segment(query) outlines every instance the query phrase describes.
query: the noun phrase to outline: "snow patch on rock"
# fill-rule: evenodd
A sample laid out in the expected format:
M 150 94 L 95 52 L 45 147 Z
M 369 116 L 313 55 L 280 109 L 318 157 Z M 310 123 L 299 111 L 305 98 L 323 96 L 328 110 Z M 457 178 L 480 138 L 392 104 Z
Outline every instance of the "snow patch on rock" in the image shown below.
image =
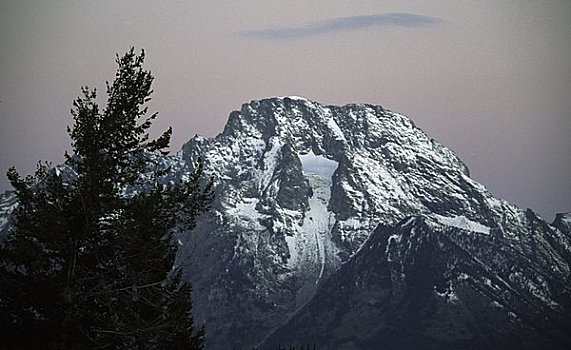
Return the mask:
M 458 228 L 488 235 L 490 234 L 490 228 L 477 222 L 470 220 L 462 215 L 452 217 L 448 217 L 436 214 L 434 214 L 435 217 L 441 224 Z

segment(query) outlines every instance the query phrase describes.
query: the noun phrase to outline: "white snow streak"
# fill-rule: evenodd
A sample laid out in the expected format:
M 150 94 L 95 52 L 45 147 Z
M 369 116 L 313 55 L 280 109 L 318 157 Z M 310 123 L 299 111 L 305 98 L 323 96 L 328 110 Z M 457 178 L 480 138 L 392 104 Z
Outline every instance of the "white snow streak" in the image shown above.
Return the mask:
M 318 284 L 324 273 L 327 264 L 338 251 L 332 241 L 331 230 L 335 221 L 334 214 L 328 211 L 328 206 L 331 196 L 331 178 L 339 164 L 322 156 L 317 156 L 311 151 L 307 154 L 299 156 L 302 164 L 303 172 L 313 190 L 313 194 L 308 201 L 309 207 L 293 236 L 286 236 L 286 241 L 290 254 L 287 266 L 304 268 L 306 262 L 313 263 L 318 262 L 319 264 L 314 271 L 316 277 L 315 284 Z
M 337 140 L 346 141 L 346 139 L 342 131 L 338 125 L 333 118 L 330 118 L 327 124 L 329 128 L 332 132 L 333 133 L 333 137 Z
M 464 216 L 447 217 L 442 215 L 434 214 L 434 215 L 439 222 L 444 225 L 449 226 L 480 233 L 488 235 L 490 234 L 490 228 L 477 222 L 468 219 Z

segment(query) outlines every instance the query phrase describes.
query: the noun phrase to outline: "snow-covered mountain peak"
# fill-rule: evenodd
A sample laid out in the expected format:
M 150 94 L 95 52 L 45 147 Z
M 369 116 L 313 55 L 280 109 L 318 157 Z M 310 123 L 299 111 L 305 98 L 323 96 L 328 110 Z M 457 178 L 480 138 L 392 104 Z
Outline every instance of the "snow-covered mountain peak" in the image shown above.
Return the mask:
M 331 194 L 327 207 L 337 220 L 333 231 L 334 237 L 344 246 L 345 258 L 357 250 L 369 233 L 380 221 L 397 222 L 407 215 L 433 210 L 434 200 L 450 202 L 449 207 L 460 205 L 461 199 L 450 196 L 457 193 L 461 183 L 470 181 L 468 169 L 453 152 L 431 139 L 406 117 L 378 106 L 353 104 L 342 106 L 328 106 L 301 98 L 282 97 L 251 101 L 232 113 L 222 134 L 213 139 L 195 138 L 184 146 L 184 154 L 191 162 L 200 156 L 205 161 L 207 172 L 220 182 L 235 184 L 232 195 L 224 193 L 222 201 L 231 206 L 239 205 L 242 198 L 260 198 L 256 211 L 260 213 L 275 212 L 275 209 L 303 209 L 299 214 L 303 216 L 307 206 L 310 185 L 300 166 L 309 155 L 318 156 L 325 165 L 328 160 L 338 165 L 331 169 Z M 298 199 L 302 206 L 294 208 L 285 204 L 285 193 Z M 274 230 L 282 225 L 273 224 L 268 230 Z M 274 200 L 274 192 L 283 194 Z
M 386 154 L 395 154 L 395 160 L 401 161 L 401 166 L 406 166 L 417 151 L 412 153 L 410 149 L 422 151 L 430 159 L 441 164 L 459 168 L 467 174 L 467 168 L 452 152 L 431 139 L 419 129 L 406 117 L 378 106 L 363 104 L 351 104 L 343 106 L 329 106 L 301 98 L 284 97 L 250 101 L 242 106 L 241 110 L 232 112 L 223 133 L 224 136 L 251 137 L 267 140 L 272 137 L 277 137 L 291 145 L 297 151 L 306 152 L 308 148 L 312 148 L 316 154 L 326 154 L 331 157 L 338 156 L 343 149 L 355 151 L 364 148 L 374 148 L 383 147 Z M 399 160 L 397 153 L 402 155 Z
M 410 217 L 426 217 L 425 227 L 438 231 L 465 232 L 470 238 L 474 234 L 489 237 L 500 235 L 515 241 L 522 239 L 521 227 L 529 224 L 529 215 L 505 201 L 497 199 L 482 186 L 470 178 L 468 169 L 452 151 L 430 138 L 407 117 L 375 105 L 353 104 L 342 106 L 325 105 L 303 98 L 277 97 L 252 101 L 231 113 L 223 132 L 215 138 L 207 139 L 195 137 L 183 147 L 183 161 L 190 165 L 200 158 L 205 162 L 205 172 L 214 177 L 216 196 L 209 219 L 201 221 L 197 228 L 198 241 L 215 250 L 217 254 L 202 256 L 214 273 L 208 278 L 194 277 L 194 285 L 208 291 L 197 304 L 198 313 L 210 317 L 232 318 L 232 313 L 241 314 L 241 323 L 245 319 L 238 309 L 229 307 L 222 314 L 208 312 L 205 308 L 209 303 L 226 303 L 232 298 L 226 286 L 273 310 L 274 316 L 259 323 L 252 315 L 253 329 L 277 326 L 276 322 L 294 312 L 312 298 L 318 286 L 360 251 L 377 227 L 391 227 Z M 243 337 L 223 325 L 219 331 L 230 337 Z M 254 340 L 255 333 L 244 337 Z
M 277 235 L 294 236 L 297 229 L 293 222 L 303 223 L 315 185 L 307 170 L 308 166 L 322 167 L 319 171 L 327 171 L 326 182 L 329 186 L 326 207 L 334 219 L 331 234 L 338 252 L 334 260 L 344 261 L 356 251 L 379 223 L 395 224 L 407 216 L 430 213 L 450 218 L 462 217 L 486 227 L 494 227 L 498 224 L 490 221 L 490 212 L 506 221 L 523 220 L 523 212 L 508 203 L 495 198 L 481 185 L 471 179 L 467 167 L 452 151 L 430 138 L 408 118 L 379 106 L 363 104 L 350 104 L 343 106 L 328 106 L 302 98 L 279 97 L 247 102 L 240 110 L 231 113 L 224 131 L 213 139 L 196 137 L 183 146 L 183 160 L 190 165 L 200 158 L 205 162 L 207 174 L 212 175 L 218 184 L 219 196 L 213 208 L 219 217 L 224 217 L 230 208 L 240 209 L 249 198 L 248 207 L 259 228 L 273 237 Z M 286 261 L 290 253 L 285 246 L 279 255 Z

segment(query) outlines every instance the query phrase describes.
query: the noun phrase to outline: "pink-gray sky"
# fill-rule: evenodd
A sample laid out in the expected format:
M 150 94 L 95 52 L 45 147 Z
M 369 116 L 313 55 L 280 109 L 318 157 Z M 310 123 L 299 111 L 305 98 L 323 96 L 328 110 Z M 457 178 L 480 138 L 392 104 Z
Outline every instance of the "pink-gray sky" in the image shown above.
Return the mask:
M 70 142 L 64 128 L 71 123 L 70 106 L 83 84 L 105 90 L 104 80 L 112 80 L 115 69 L 114 55 L 133 47 L 147 50 L 147 66 L 156 76 L 152 109 L 160 112 L 157 130 L 173 125 L 173 152 L 196 133 L 212 137 L 221 131 L 229 113 L 249 100 L 274 96 L 299 95 L 327 104 L 362 102 L 378 104 L 411 117 L 425 132 L 457 152 L 470 168 L 473 177 L 497 195 L 522 207 L 532 207 L 550 221 L 555 212 L 571 211 L 571 1 L 505 1 L 257 0 L 218 0 L 152 1 L 148 0 L 48 1 L 2 0 L 0 4 L 0 172 L 14 164 L 24 174 L 32 172 L 38 159 L 60 163 Z M 3 175 L 0 180 L 0 192 L 10 188 Z

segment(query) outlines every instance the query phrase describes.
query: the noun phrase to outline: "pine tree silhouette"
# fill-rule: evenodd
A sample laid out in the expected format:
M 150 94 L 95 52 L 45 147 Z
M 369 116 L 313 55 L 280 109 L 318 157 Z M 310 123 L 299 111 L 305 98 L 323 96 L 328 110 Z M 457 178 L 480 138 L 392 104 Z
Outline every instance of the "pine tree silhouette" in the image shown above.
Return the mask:
M 161 181 L 166 172 L 145 172 L 145 167 L 155 154 L 166 154 L 172 132 L 170 128 L 155 140 L 149 141 L 148 131 L 158 114 L 147 115 L 153 77 L 150 72 L 143 69 L 144 51 L 137 55 L 133 49 L 117 59 L 118 68 L 114 81 L 107 85 L 107 107 L 100 112 L 96 99 L 96 90 L 82 88 L 83 95 L 74 101 L 72 112 L 74 124 L 69 128 L 74 154 L 66 156 L 67 171 L 63 173 L 47 164 L 39 164 L 35 175 L 22 178 L 13 167 L 7 174 L 18 200 L 18 206 L 12 214 L 13 226 L 0 247 L 0 326 L 3 331 L 2 343 L 4 349 L 82 349 L 105 348 L 138 349 L 203 349 L 204 330 L 196 328 L 193 322 L 189 285 L 181 280 L 181 266 L 175 266 L 176 246 L 173 241 L 174 230 L 187 231 L 193 228 L 198 215 L 207 210 L 212 197 L 211 183 L 202 181 L 202 166 L 198 164 L 185 182 L 164 185 Z

